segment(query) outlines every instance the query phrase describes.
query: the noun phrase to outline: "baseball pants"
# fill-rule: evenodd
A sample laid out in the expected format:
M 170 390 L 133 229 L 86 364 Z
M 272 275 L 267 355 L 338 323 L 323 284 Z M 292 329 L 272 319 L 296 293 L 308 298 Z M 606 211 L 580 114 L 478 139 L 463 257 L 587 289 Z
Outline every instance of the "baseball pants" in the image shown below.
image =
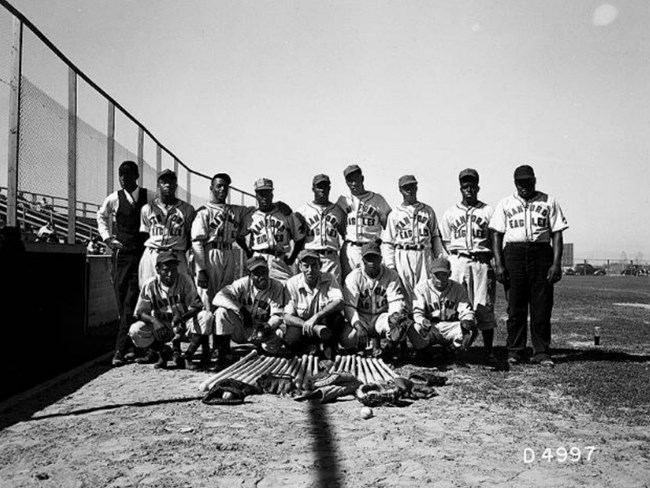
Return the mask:
M 395 262 L 396 270 L 399 275 L 405 297 L 406 309 L 408 313 L 412 312 L 414 296 L 414 288 L 420 283 L 425 281 L 430 277 L 428 272 L 432 263 L 432 254 L 431 249 L 415 250 L 409 250 L 395 249 Z
M 206 309 L 210 309 L 213 298 L 222 288 L 231 284 L 235 279 L 236 264 L 239 258 L 238 251 L 231 249 L 210 249 L 206 257 L 206 272 L 208 276 L 208 289 L 199 287 L 195 282 L 197 291 L 203 302 Z M 194 276 L 198 277 L 198 268 Z
M 388 318 L 390 317 L 388 311 L 377 315 L 371 316 L 360 315 L 361 322 L 368 332 L 369 339 L 379 339 L 383 337 L 386 337 L 390 330 Z M 353 349 L 358 347 L 357 331 L 350 323 L 346 322 L 341 335 L 340 342 L 341 346 L 345 349 Z
M 353 270 L 363 265 L 361 250 L 361 246 L 347 241 L 343 243 L 340 254 L 340 263 L 342 275 L 342 280 L 344 281 L 347 275 Z
M 341 264 L 338 252 L 333 250 L 330 252 L 319 252 L 321 264 L 321 271 L 330 273 L 335 276 L 335 277 L 340 285 L 342 282 L 342 275 Z
M 431 325 L 438 330 L 445 340 L 442 344 L 435 342 L 430 330 L 425 330 L 421 324 L 414 323 L 407 331 L 407 336 L 415 350 L 419 350 L 431 345 L 437 345 L 448 346 L 454 349 L 459 349 L 462 345 L 463 334 L 461 328 L 460 321 L 444 321 Z
M 219 307 L 215 312 L 215 334 L 218 336 L 230 336 L 232 341 L 240 344 L 247 343 L 251 335 L 255 329 L 255 325 L 246 327 L 239 313 L 223 307 Z M 277 316 L 273 316 L 269 320 L 268 324 L 273 328 L 282 332 L 284 336 L 284 324 L 281 318 Z M 258 325 L 266 325 L 264 324 L 255 324 Z
M 140 261 L 138 275 L 139 286 L 142 288 L 147 281 L 157 275 L 156 268 L 156 260 L 160 250 L 152 248 L 145 248 L 144 252 Z M 187 255 L 185 251 L 175 251 L 176 257 L 179 259 L 178 268 L 179 273 L 183 273 L 191 276 L 189 273 L 189 269 L 187 259 Z
M 496 281 L 494 271 L 488 262 L 482 262 L 467 256 L 451 254 L 448 258 L 451 266 L 451 279 L 460 283 L 464 286 L 468 293 L 470 301 L 474 309 L 477 321 L 477 326 L 479 330 L 487 330 L 496 328 L 497 325 L 494 313 L 494 308 L 496 292 Z
M 549 244 L 529 243 L 508 243 L 504 249 L 505 267 L 509 275 L 508 290 L 507 348 L 509 356 L 520 359 L 526 347 L 528 310 L 530 309 L 530 322 L 531 340 L 533 351 L 533 359 L 541 360 L 550 356 L 551 329 L 551 316 L 553 304 L 553 286 L 547 282 L 547 273 L 553 261 L 553 250 Z
M 280 256 L 275 256 L 268 254 L 255 252 L 254 255 L 264 257 L 267 261 L 269 272 L 269 276 L 283 283 L 294 275 L 294 271 L 293 267 L 287 264 L 284 259 L 284 255 Z
M 141 252 L 115 250 L 112 259 L 113 268 L 112 273 L 114 291 L 118 307 L 119 321 L 115 345 L 115 352 L 119 352 L 125 354 L 131 343 L 129 339 L 129 329 L 134 320 L 134 313 L 139 293 L 138 278 L 138 269 L 141 256 Z
M 196 316 L 187 320 L 185 324 L 186 332 L 188 334 L 210 335 L 212 333 L 214 318 L 213 313 L 203 310 Z M 153 325 L 140 321 L 136 321 L 131 326 L 129 330 L 129 335 L 134 344 L 138 347 L 143 348 L 149 347 L 153 344 L 155 339 L 153 333 L 154 329 Z M 166 324 L 171 330 L 171 323 Z

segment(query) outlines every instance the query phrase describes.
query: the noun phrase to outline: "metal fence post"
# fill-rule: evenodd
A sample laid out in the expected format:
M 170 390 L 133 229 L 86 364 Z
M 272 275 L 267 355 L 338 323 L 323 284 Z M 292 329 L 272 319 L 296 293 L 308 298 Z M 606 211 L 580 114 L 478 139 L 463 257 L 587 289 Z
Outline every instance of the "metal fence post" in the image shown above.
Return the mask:
M 76 72 L 71 68 L 69 68 L 68 85 L 68 240 L 68 244 L 75 244 L 76 222 L 76 204 L 77 198 L 76 194 L 77 186 L 76 181 L 77 177 L 77 173 L 76 169 L 77 165 L 76 159 L 77 151 L 77 81 Z
M 19 151 L 20 119 L 20 103 L 22 56 L 23 25 L 21 20 L 13 16 L 13 42 L 11 54 L 11 72 L 9 108 L 10 109 L 8 143 L 7 187 L 7 226 L 17 226 L 18 165 Z
M 115 152 L 115 105 L 109 101 L 108 104 L 107 140 L 107 194 L 113 193 L 114 188 L 114 174 Z
M 137 156 L 138 160 L 139 176 L 138 184 L 141 188 L 143 186 L 144 176 L 144 130 L 142 126 L 138 125 L 138 139 Z

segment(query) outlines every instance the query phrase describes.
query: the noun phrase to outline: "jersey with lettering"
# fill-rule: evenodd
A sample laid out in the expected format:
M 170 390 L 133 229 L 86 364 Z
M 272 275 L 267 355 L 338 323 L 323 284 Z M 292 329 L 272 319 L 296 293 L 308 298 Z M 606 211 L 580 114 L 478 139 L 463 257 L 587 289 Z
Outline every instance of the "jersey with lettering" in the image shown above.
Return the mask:
M 345 223 L 346 217 L 341 207 L 333 203 L 323 206 L 310 202 L 298 209 L 297 212 L 302 218 L 305 224 L 305 249 L 326 250 L 340 250 L 340 230 Z
M 362 268 L 353 269 L 346 278 L 343 292 L 345 304 L 345 314 L 352 326 L 363 317 L 363 322 L 372 323 L 374 317 L 386 312 L 390 313 L 402 311 L 404 307 L 404 299 L 399 278 L 397 272 L 382 265 L 381 272 L 377 278 L 372 278 L 367 275 Z
M 248 236 L 249 248 L 254 251 L 266 251 L 264 250 L 286 253 L 290 251 L 291 241 L 297 242 L 304 238 L 304 233 L 301 224 L 295 214 L 285 215 L 277 207 L 269 212 L 263 212 L 258 209 L 245 219 L 243 233 Z
M 272 316 L 282 316 L 285 304 L 287 300 L 286 295 L 286 291 L 282 283 L 272 278 L 269 278 L 269 286 L 264 290 L 260 290 L 255 287 L 250 277 L 246 276 L 235 281 L 231 284 L 221 289 L 216 295 L 213 301 L 214 307 L 221 307 L 238 312 L 243 306 L 249 311 L 255 324 L 260 324 L 267 323 Z
M 141 313 L 151 314 L 156 318 L 164 322 L 170 323 L 174 315 L 183 315 L 191 308 L 202 308 L 202 303 L 198 294 L 190 277 L 185 274 L 179 273 L 176 280 L 172 285 L 168 287 L 163 284 L 159 276 L 155 276 L 147 281 L 142 288 L 136 305 L 135 312 L 136 317 Z
M 528 242 L 543 243 L 549 243 L 551 239 L 551 234 L 562 231 L 568 228 L 568 224 L 560 206 L 555 199 L 544 193 L 538 191 L 533 198 L 528 201 L 524 200 L 517 195 L 511 195 L 501 200 L 495 209 L 489 225 L 491 229 L 504 234 L 503 244 Z
M 217 243 L 228 244 L 233 244 L 240 235 L 242 231 L 242 226 L 245 220 L 246 216 L 253 212 L 255 208 L 228 204 L 220 204 L 209 202 L 197 210 L 196 215 L 191 228 L 192 241 L 203 241 L 207 244 Z
M 285 313 L 296 316 L 304 320 L 307 320 L 317 313 L 327 307 L 330 303 L 343 300 L 343 296 L 341 288 L 335 276 L 329 273 L 321 273 L 318 282 L 313 288 L 307 285 L 305 279 L 304 274 L 301 273 L 287 280 L 286 285 L 288 302 L 285 308 Z
M 415 291 L 415 297 L 413 309 L 413 319 L 417 324 L 421 324 L 425 318 L 436 322 L 467 320 L 475 321 L 474 312 L 466 290 L 462 285 L 450 279 L 447 286 L 443 291 L 435 289 L 432 278 L 416 286 Z
M 163 204 L 157 197 L 153 202 L 147 204 L 142 208 L 141 215 L 140 231 L 150 234 L 145 243 L 145 247 L 156 249 L 167 249 L 185 252 L 188 248 L 192 222 L 195 215 L 194 207 L 188 203 L 178 199 L 174 204 L 168 206 Z
M 442 238 L 447 244 L 447 251 L 464 251 L 470 253 L 484 252 L 491 253 L 492 249 L 489 228 L 489 224 L 493 214 L 494 210 L 491 206 L 479 201 L 475 206 L 467 206 L 461 203 L 447 209 L 444 214 L 441 223 L 441 229 Z
M 386 224 L 388 216 L 392 209 L 382 195 L 369 191 L 359 197 L 351 194 L 344 196 L 340 196 L 337 201 L 337 205 L 342 208 L 347 217 L 346 224 L 346 240 L 359 243 L 368 242 L 380 237 L 382 230 Z

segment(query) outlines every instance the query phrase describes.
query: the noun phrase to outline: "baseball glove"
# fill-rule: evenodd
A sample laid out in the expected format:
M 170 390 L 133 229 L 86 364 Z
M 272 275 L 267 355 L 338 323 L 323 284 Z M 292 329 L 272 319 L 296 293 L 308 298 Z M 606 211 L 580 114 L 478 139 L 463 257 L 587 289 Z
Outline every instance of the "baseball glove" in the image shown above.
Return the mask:
M 374 383 L 360 385 L 355 394 L 356 399 L 365 406 L 371 407 L 386 406 L 400 406 L 400 391 L 398 387 Z
M 257 380 L 257 385 L 266 393 L 280 395 L 288 395 L 296 389 L 293 375 L 282 374 L 266 373 Z
M 407 312 L 401 311 L 403 312 L 393 312 L 388 318 L 389 330 L 387 339 L 391 342 L 398 343 L 403 340 L 409 327 L 414 323 L 412 319 L 409 318 Z
M 247 395 L 256 394 L 262 394 L 261 387 L 253 386 L 238 380 L 229 378 L 226 378 L 214 384 L 202 399 L 203 403 L 211 405 L 234 405 L 243 403 Z
M 159 325 L 157 329 L 154 325 L 153 334 L 154 338 L 158 341 L 163 343 L 167 343 L 173 339 L 175 335 L 173 330 L 171 326 L 166 324 L 155 318 L 154 319 L 154 324 Z
M 300 395 L 294 398 L 296 401 L 311 400 L 316 400 L 322 403 L 329 403 L 343 396 L 354 394 L 361 383 L 356 376 L 349 373 L 333 373 L 321 372 L 309 379 L 308 384 L 309 388 Z

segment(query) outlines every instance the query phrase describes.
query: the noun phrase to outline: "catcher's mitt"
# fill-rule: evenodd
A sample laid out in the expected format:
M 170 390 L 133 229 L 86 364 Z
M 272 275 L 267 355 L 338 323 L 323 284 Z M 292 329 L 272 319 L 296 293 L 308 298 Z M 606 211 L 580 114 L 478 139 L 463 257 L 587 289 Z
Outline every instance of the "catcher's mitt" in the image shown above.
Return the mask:
M 282 374 L 266 373 L 257 380 L 257 385 L 266 393 L 280 395 L 288 395 L 296 389 L 293 375 Z
M 226 378 L 214 384 L 202 399 L 203 403 L 211 405 L 234 405 L 243 403 L 247 395 L 254 394 L 259 394 L 263 392 L 259 387 L 253 386 L 238 380 L 229 378 Z
M 375 383 L 361 385 L 356 391 L 355 396 L 358 401 L 364 405 L 370 407 L 376 407 L 384 405 L 391 406 L 399 406 L 400 392 L 399 388 Z
M 387 337 L 390 342 L 397 343 L 401 342 L 404 338 L 409 327 L 414 323 L 412 319 L 409 318 L 407 312 L 401 311 L 403 312 L 394 312 L 388 316 L 389 331 Z

